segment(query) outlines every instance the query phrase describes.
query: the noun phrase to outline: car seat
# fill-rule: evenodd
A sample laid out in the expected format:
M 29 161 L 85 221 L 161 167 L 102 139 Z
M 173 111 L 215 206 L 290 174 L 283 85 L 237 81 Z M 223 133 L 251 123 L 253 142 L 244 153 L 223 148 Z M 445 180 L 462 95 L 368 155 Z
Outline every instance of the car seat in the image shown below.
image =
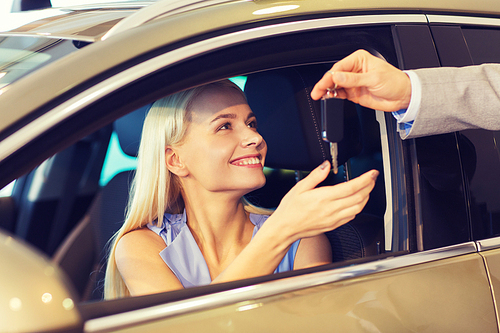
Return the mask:
M 124 222 L 125 212 L 128 200 L 130 185 L 134 171 L 130 170 L 118 173 L 106 184 L 96 196 L 81 222 L 77 225 L 59 248 L 53 257 L 53 261 L 63 269 L 71 280 L 82 300 L 89 300 L 102 299 L 103 293 L 103 284 L 108 248 L 108 241 L 118 230 Z M 142 124 L 151 105 L 147 105 L 117 120 L 113 125 L 114 132 L 117 134 L 121 149 L 127 155 L 136 157 L 138 150 L 142 129 Z

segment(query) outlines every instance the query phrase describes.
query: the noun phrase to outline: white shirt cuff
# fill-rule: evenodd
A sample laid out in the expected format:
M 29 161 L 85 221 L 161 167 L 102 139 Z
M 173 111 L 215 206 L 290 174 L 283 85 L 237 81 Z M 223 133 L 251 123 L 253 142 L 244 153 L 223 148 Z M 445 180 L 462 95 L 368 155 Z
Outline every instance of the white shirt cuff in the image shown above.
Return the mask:
M 420 79 L 416 73 L 412 71 L 404 71 L 410 79 L 411 85 L 411 96 L 410 103 L 408 107 L 404 113 L 403 112 L 393 113 L 394 117 L 397 119 L 398 123 L 409 123 L 415 120 L 419 109 L 420 108 L 422 91 Z

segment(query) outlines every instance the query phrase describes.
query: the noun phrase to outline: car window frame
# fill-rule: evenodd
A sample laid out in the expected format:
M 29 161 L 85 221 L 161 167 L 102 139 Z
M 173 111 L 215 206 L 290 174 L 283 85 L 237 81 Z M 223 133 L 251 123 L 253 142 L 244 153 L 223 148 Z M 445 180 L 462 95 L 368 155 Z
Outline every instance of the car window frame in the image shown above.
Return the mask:
M 170 58 L 166 62 L 163 57 L 171 57 L 173 52 L 178 55 L 175 61 L 184 62 L 185 50 L 181 49 L 152 58 L 144 63 L 138 64 L 124 71 L 103 80 L 95 86 L 87 90 L 83 93 L 76 94 L 54 109 L 40 121 L 50 128 L 51 132 L 55 132 L 58 126 L 64 126 L 68 121 L 75 122 L 75 118 L 71 117 L 83 114 L 97 103 L 106 103 L 115 91 L 119 91 L 124 86 L 132 84 L 138 80 L 149 77 L 156 71 L 172 65 L 176 62 Z M 394 119 L 389 115 L 385 115 L 385 119 L 388 127 L 387 134 L 390 138 L 388 139 L 397 143 L 389 145 L 399 152 L 390 152 L 398 156 L 394 161 L 393 167 L 400 171 L 394 173 L 394 178 L 392 182 L 392 187 L 398 190 L 394 193 L 403 193 L 406 186 L 401 189 L 399 185 L 404 179 L 404 171 L 397 160 L 403 159 L 403 146 L 396 133 L 395 129 L 396 125 Z M 142 103 L 151 101 L 153 97 L 162 95 L 170 91 L 163 89 L 150 96 L 148 101 L 139 99 L 136 103 L 131 103 L 111 113 L 105 118 L 100 120 L 99 124 L 91 124 L 84 130 L 90 131 L 94 128 L 113 121 L 121 115 L 136 108 Z M 354 266 L 338 272 L 337 278 L 349 278 L 357 271 L 361 274 L 368 274 L 380 271 L 384 265 L 379 263 L 372 263 L 372 259 L 366 259 L 371 262 L 363 265 Z M 282 31 L 278 29 L 292 27 L 293 26 L 289 24 L 278 25 L 269 29 L 277 29 L 276 31 L 271 30 L 270 35 L 265 35 L 251 36 L 249 40 L 243 39 L 231 40 L 232 44 L 246 43 L 250 40 L 258 40 L 260 38 L 266 38 L 270 36 L 291 34 L 292 33 L 299 33 L 299 28 L 303 27 L 304 22 L 299 22 L 298 25 L 293 27 L 292 31 Z M 203 57 L 209 50 L 196 48 L 201 46 L 211 47 L 212 52 L 215 48 L 224 48 L 229 46 L 213 44 L 208 40 L 192 47 L 193 57 Z M 393 256 L 403 253 L 408 253 L 408 249 L 404 240 L 405 234 L 403 229 L 401 236 L 402 241 L 398 241 L 387 256 Z M 321 28 L 315 27 L 307 28 L 311 31 L 319 29 L 334 29 L 339 28 L 364 26 L 358 18 L 352 23 L 339 26 L 337 24 L 340 21 L 333 20 L 336 25 L 321 26 Z M 218 75 L 214 75 L 199 81 L 201 83 L 230 76 L 237 74 L 245 74 L 235 69 L 236 73 L 232 73 L 228 70 Z M 453 249 L 454 253 L 468 253 L 475 250 L 471 244 L 467 244 Z M 390 26 L 395 21 L 399 22 L 401 19 L 399 15 L 392 15 L 389 19 L 377 24 Z M 307 275 L 311 273 L 320 273 L 317 268 L 312 270 L 289 274 L 296 276 L 294 274 L 307 276 L 304 281 L 309 281 Z M 418 262 L 429 260 L 435 260 L 435 252 L 427 253 L 426 259 L 418 259 Z M 231 285 L 223 285 L 221 288 L 228 292 L 231 290 Z M 399 264 L 410 264 L 411 261 L 400 260 L 395 262 Z M 419 23 L 421 23 L 422 15 L 410 15 L 411 18 L 417 17 Z M 399 228 L 404 227 L 403 221 L 398 221 L 396 226 Z M 260 33 L 263 29 L 250 30 L 250 34 L 255 33 Z M 238 33 L 232 33 L 231 37 L 238 36 L 239 39 L 242 35 L 241 31 Z M 325 266 L 325 270 L 331 270 L 340 266 Z M 201 287 L 199 296 L 207 292 Z M 388 265 L 386 269 L 394 269 L 394 265 Z M 409 18 L 403 16 L 403 21 L 407 22 Z M 77 135 L 71 136 L 67 134 L 69 138 L 77 137 L 80 133 Z M 243 281 L 244 285 L 248 287 L 248 281 Z M 331 272 L 327 274 L 318 274 L 322 276 L 326 275 L 331 276 Z M 284 276 L 278 276 L 272 278 L 280 279 Z M 402 207 L 400 203 L 397 203 L 397 207 Z M 376 258 L 381 259 L 386 256 Z M 181 89 L 179 86 L 175 89 Z M 37 140 L 32 137 L 31 140 Z M 343 20 L 347 20 L 344 16 Z
M 215 50 L 241 43 L 243 41 L 248 42 L 259 39 L 295 33 L 301 29 L 308 31 L 314 31 L 320 29 L 340 28 L 361 26 L 359 17 L 355 17 L 351 23 L 349 17 L 343 17 L 318 20 L 304 21 L 271 25 L 267 30 L 262 28 L 254 28 L 248 29 L 248 37 L 242 32 L 232 32 L 227 35 L 213 37 L 213 39 L 222 40 L 224 45 L 218 45 L 211 39 L 195 43 L 193 47 L 189 45 L 183 48 L 158 56 L 125 70 L 102 81 L 84 93 L 78 94 L 56 107 L 28 125 L 15 135 L 24 137 L 23 146 L 29 139 L 24 135 L 36 126 L 43 133 L 43 127 L 50 126 L 55 122 L 60 122 L 60 127 L 64 127 L 65 120 L 72 115 L 83 114 L 78 110 L 82 110 L 91 103 L 91 100 L 108 93 L 114 89 L 118 89 L 126 81 L 131 82 L 139 79 L 132 73 L 137 71 L 139 77 L 150 75 L 159 68 L 169 66 L 176 61 L 175 55 L 179 54 L 177 60 L 185 56 L 185 48 L 194 49 L 191 57 L 201 54 L 206 51 L 198 50 L 200 46 Z M 422 22 L 422 16 L 418 15 L 383 15 L 377 19 L 379 25 L 386 25 L 391 22 L 410 21 L 415 20 Z M 369 21 L 364 24 L 373 23 L 375 16 L 361 16 Z M 118 111 L 108 117 L 107 121 L 114 120 L 117 116 Z M 67 143 L 72 141 L 66 138 L 58 141 Z M 10 137 L 0 143 L 0 145 L 9 146 L 5 143 Z M 319 22 L 323 25 L 315 26 Z M 393 133 L 389 131 L 389 137 Z M 0 163 L 4 163 L 5 157 Z M 393 185 L 394 190 L 398 189 Z M 57 150 L 60 146 L 52 150 Z M 25 168 L 30 167 L 25 164 Z M 72 136 L 76 137 L 77 133 Z M 395 184 L 400 182 L 392 182 Z
M 346 265 L 361 264 L 365 262 L 372 262 L 376 258 L 364 258 L 361 260 L 357 260 L 327 265 L 321 268 L 316 268 L 300 271 L 289 272 L 279 275 L 262 277 L 266 283 L 272 281 L 285 278 L 285 276 L 296 277 L 313 273 L 313 275 L 323 270 L 332 271 L 330 270 L 342 267 Z M 218 287 L 211 286 L 200 287 L 189 291 L 192 292 L 199 291 L 196 297 L 203 297 L 203 295 L 211 294 L 212 289 L 221 287 L 223 291 L 216 291 L 216 293 L 232 291 L 232 285 L 236 284 L 239 286 L 248 286 L 249 284 L 253 285 L 261 280 L 249 279 L 251 280 L 244 280 L 222 285 Z M 387 257 L 392 257 L 408 253 L 406 249 L 400 250 L 402 251 L 395 250 L 384 255 L 377 256 L 376 259 L 381 259 Z M 395 132 L 389 129 L 387 135 L 391 137 L 391 140 L 398 142 L 399 138 Z M 391 123 L 394 130 L 395 123 L 393 118 L 389 115 L 383 115 L 385 121 Z M 96 311 L 91 309 L 91 305 L 86 308 L 84 304 L 84 312 L 92 313 L 95 315 Z M 166 302 L 168 298 L 173 297 L 172 294 L 168 294 L 163 295 L 163 302 Z M 218 79 L 236 74 L 234 73 L 224 73 L 226 74 L 216 78 Z M 122 302 L 127 303 L 130 307 L 131 303 L 124 300 L 117 300 L 109 302 Z M 180 302 L 181 301 L 189 300 L 189 296 L 181 296 Z M 363 270 L 363 274 L 375 271 L 368 269 Z M 185 290 L 179 292 L 182 295 L 188 292 Z M 404 177 L 400 172 L 398 177 Z M 237 74 L 247 74 L 245 73 L 237 72 Z M 337 278 L 343 276 L 340 273 Z M 396 163 L 391 167 L 395 167 Z M 393 185 L 393 187 L 397 187 L 397 185 Z M 154 296 L 146 296 L 151 298 Z M 177 292 L 173 292 L 177 295 Z

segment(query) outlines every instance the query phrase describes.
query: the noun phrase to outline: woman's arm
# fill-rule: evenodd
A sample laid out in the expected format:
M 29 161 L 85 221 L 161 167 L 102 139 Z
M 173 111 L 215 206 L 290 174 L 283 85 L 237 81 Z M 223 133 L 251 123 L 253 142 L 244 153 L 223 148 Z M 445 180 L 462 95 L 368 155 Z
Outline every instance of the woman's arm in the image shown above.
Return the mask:
M 272 274 L 283 258 L 293 242 L 302 239 L 297 252 L 294 268 L 303 268 L 331 262 L 330 246 L 323 233 L 336 228 L 352 220 L 364 207 L 374 186 L 378 172 L 371 171 L 351 181 L 333 186 L 315 187 L 326 178 L 330 171 L 329 162 L 325 162 L 288 192 L 274 213 L 266 221 L 250 242 L 224 271 L 215 278 L 211 283 L 219 283 Z M 141 295 L 184 288 L 158 254 L 166 247 L 160 236 L 144 228 L 127 233 L 119 240 L 116 251 L 116 262 L 120 273 L 132 295 Z
M 302 239 L 301 240 L 298 247 L 294 262 L 294 269 L 300 269 L 312 267 L 332 263 L 332 257 L 331 246 L 329 241 L 325 234 L 321 234 L 316 236 Z
M 275 212 L 266 221 L 252 240 L 235 259 L 213 282 L 224 282 L 270 274 L 275 270 L 293 242 L 299 239 L 306 240 L 299 255 L 296 268 L 302 268 L 318 264 L 327 263 L 332 259 L 323 256 L 320 252 L 329 251 L 330 246 L 325 250 L 324 236 L 319 236 L 352 220 L 364 207 L 375 184 L 378 172 L 374 170 L 368 172 L 348 182 L 333 186 L 315 187 L 328 176 L 330 169 L 330 162 L 324 162 L 321 166 L 312 171 L 309 175 L 294 186 L 282 200 Z M 315 240 L 320 240 L 320 244 L 311 244 Z
M 132 296 L 151 294 L 184 288 L 181 283 L 158 254 L 166 247 L 162 238 L 153 232 L 146 228 L 141 228 L 130 232 L 124 235 L 118 242 L 115 257 L 116 262 L 119 272 Z

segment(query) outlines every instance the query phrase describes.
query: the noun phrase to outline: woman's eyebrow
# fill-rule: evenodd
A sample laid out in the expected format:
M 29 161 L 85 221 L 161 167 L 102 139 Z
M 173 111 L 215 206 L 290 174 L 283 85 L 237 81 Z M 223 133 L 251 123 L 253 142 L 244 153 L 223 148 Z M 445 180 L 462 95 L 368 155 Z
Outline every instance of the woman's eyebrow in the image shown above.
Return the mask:
M 225 113 L 227 114 L 223 114 L 219 115 L 213 119 L 211 120 L 210 124 L 220 119 L 233 119 L 237 118 L 237 115 L 232 113 Z
M 222 114 L 217 116 L 213 119 L 210 122 L 210 124 L 220 119 L 233 119 L 237 118 L 237 115 L 233 113 L 225 113 L 227 114 Z M 252 112 L 250 112 L 247 117 L 247 120 L 251 118 L 256 118 L 255 114 Z
M 251 118 L 256 118 L 256 115 L 252 112 L 250 112 L 247 117 L 247 120 Z

